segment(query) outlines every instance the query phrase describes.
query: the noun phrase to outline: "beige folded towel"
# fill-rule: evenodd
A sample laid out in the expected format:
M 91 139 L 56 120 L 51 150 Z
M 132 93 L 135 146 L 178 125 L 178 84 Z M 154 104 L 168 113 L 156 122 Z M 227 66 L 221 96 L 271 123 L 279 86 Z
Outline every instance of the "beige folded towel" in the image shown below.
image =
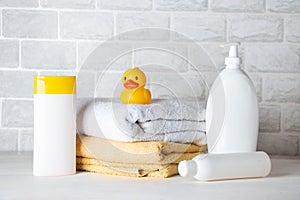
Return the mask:
M 178 174 L 178 170 L 177 168 L 178 164 L 168 164 L 164 165 L 154 164 L 133 164 L 117 163 L 103 162 L 95 159 L 87 158 L 83 158 L 77 157 L 77 169 L 104 174 L 123 176 L 136 177 L 152 177 L 165 178 Z
M 192 144 L 183 144 L 167 142 L 122 142 L 104 139 L 102 138 L 86 136 L 80 135 L 77 139 L 77 153 L 77 169 L 107 174 L 140 177 L 167 177 L 178 174 L 177 165 L 182 160 L 187 160 L 191 159 L 200 153 L 208 151 L 206 146 L 199 146 Z

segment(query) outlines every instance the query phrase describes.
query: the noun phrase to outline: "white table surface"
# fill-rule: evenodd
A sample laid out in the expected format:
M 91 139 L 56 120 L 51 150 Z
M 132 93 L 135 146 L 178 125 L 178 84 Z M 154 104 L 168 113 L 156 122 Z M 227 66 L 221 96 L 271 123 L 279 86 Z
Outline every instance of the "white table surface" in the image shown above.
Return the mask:
M 148 178 L 131 178 L 105 175 L 83 172 L 79 172 L 75 175 L 70 176 L 52 177 L 32 177 L 32 155 L 29 153 L 24 154 L 10 153 L 0 153 L 0 200 L 9 199 L 26 199 L 30 200 L 39 199 L 103 199 L 137 199 L 141 200 L 150 199 L 200 199 L 204 200 L 209 199 L 249 199 L 253 200 L 266 199 L 277 200 L 275 199 L 286 200 L 295 199 L 300 200 L 300 158 L 272 157 L 272 171 L 270 176 L 266 178 L 250 179 L 210 182 L 201 182 L 191 179 L 185 179 L 178 176 L 166 179 Z

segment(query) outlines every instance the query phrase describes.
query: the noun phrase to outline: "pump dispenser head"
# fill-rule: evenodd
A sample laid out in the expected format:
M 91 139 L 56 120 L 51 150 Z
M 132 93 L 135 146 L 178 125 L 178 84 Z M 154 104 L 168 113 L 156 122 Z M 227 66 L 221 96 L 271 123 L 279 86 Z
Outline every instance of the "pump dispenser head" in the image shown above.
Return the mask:
M 240 68 L 241 60 L 238 56 L 238 46 L 241 44 L 239 43 L 230 43 L 232 44 L 224 45 L 222 46 L 227 46 L 231 47 L 229 49 L 229 56 L 225 58 L 225 64 L 227 69 L 236 69 Z

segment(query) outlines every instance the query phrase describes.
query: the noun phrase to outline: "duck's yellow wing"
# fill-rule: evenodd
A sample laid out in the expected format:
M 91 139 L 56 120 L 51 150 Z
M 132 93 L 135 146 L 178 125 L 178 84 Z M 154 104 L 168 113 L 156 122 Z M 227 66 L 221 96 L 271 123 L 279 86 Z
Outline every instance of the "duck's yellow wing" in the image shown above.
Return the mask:
M 127 91 L 123 90 L 120 95 L 120 100 L 121 98 L 122 103 L 127 104 L 129 103 L 130 97 L 130 96 Z
M 149 104 L 151 100 L 151 93 L 148 89 L 144 89 L 144 97 L 147 105 L 148 104 Z

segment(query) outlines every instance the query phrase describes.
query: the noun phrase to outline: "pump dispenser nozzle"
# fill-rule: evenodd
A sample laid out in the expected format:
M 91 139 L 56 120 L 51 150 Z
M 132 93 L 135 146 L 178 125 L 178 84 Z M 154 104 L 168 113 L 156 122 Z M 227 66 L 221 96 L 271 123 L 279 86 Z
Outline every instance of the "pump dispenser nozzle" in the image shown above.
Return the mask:
M 229 57 L 238 57 L 238 46 L 236 45 L 231 45 L 229 51 Z
M 229 51 L 229 56 L 225 58 L 225 62 L 226 68 L 231 69 L 237 69 L 239 68 L 241 63 L 241 59 L 238 56 L 238 45 L 239 47 L 240 43 L 230 43 L 232 44 L 223 45 L 223 47 L 228 46 L 230 46 Z

